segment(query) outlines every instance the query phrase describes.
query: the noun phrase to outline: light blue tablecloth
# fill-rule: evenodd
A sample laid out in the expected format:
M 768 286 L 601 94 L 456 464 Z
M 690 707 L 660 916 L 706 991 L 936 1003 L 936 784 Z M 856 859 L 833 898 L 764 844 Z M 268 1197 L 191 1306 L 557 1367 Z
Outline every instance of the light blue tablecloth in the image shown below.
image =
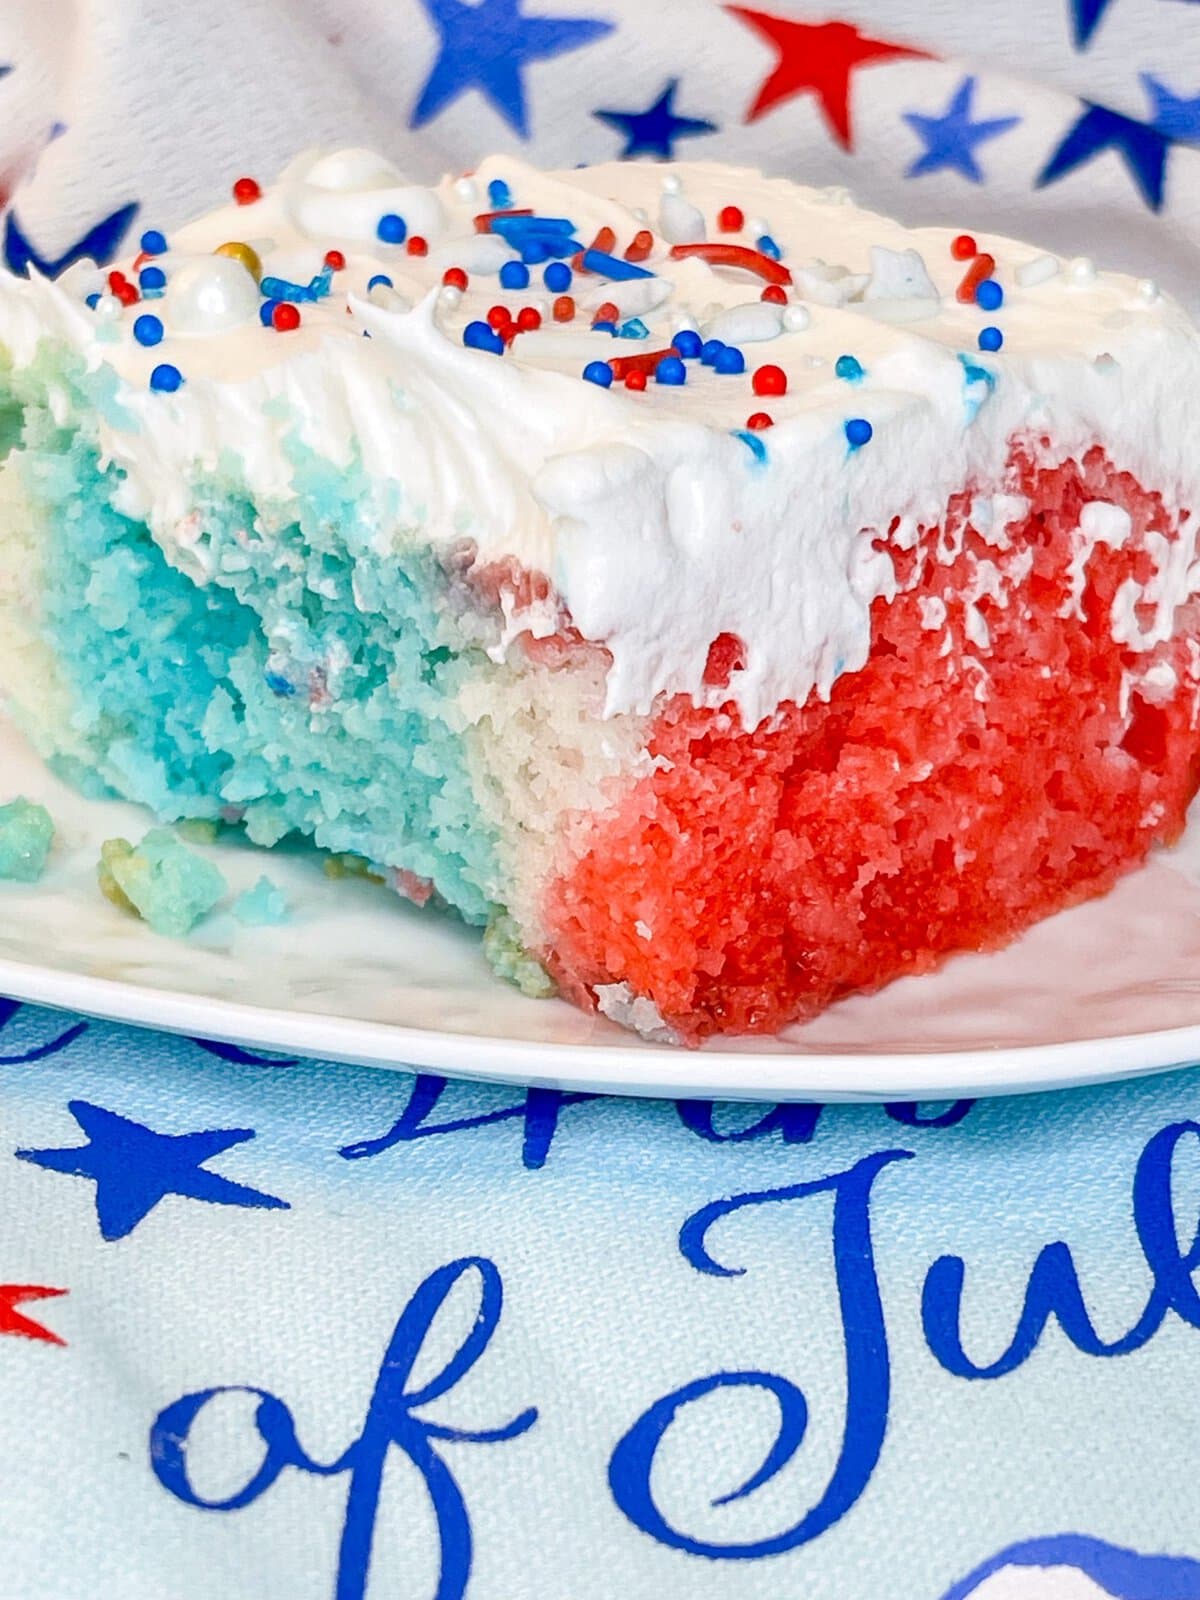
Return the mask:
M 6 1600 L 279 1600 L 671 1596 L 799 1600 L 940 1600 L 967 1595 L 1200 1600 L 1197 1395 L 1200 1390 L 1200 1078 L 1189 1071 L 1103 1091 L 948 1105 L 834 1108 L 652 1103 L 449 1084 L 436 1077 L 282 1060 L 6 1004 L 0 1029 L 0 1486 L 0 1587 Z

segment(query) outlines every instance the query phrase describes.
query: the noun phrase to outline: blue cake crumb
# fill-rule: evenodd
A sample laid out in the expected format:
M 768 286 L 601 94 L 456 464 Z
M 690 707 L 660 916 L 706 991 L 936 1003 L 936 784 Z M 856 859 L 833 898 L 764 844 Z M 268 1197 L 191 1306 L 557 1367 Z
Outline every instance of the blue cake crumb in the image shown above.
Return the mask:
M 285 893 L 268 877 L 263 874 L 251 888 L 242 893 L 234 903 L 232 908 L 234 916 L 246 926 L 262 926 L 279 925 L 287 921 L 290 915 L 290 909 Z
M 227 892 L 228 884 L 219 869 L 183 844 L 171 828 L 153 828 L 136 848 L 122 837 L 103 842 L 98 870 L 100 889 L 110 901 L 137 914 L 158 932 L 174 937 L 184 937 Z
M 41 805 L 20 797 L 0 807 L 0 878 L 26 883 L 37 882 L 44 873 L 55 830 L 53 821 L 48 811 Z

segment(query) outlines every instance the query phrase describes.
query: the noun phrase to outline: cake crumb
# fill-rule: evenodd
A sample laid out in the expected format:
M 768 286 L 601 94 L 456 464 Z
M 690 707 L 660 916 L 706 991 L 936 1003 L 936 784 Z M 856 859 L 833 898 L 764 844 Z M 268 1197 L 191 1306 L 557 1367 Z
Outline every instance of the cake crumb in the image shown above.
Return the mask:
M 649 1042 L 677 1045 L 682 1042 L 679 1033 L 665 1021 L 654 1002 L 647 997 L 636 995 L 627 982 L 597 985 L 595 990 L 597 1005 L 602 1014 L 619 1025 L 633 1030 Z
M 0 808 L 0 878 L 25 883 L 36 883 L 44 873 L 55 832 L 53 820 L 45 807 L 20 796 Z
M 175 938 L 184 937 L 222 898 L 229 888 L 220 870 L 183 844 L 169 828 L 154 828 L 136 847 L 122 837 L 103 842 L 97 876 L 101 892 L 114 904 L 142 918 L 156 931 Z
M 290 908 L 285 894 L 268 876 L 262 875 L 252 887 L 241 894 L 234 903 L 232 908 L 235 918 L 244 925 L 253 927 L 260 926 L 279 925 L 287 921 L 290 915 Z
M 515 985 L 522 993 L 532 998 L 550 998 L 558 993 L 557 985 L 547 971 L 523 946 L 515 921 L 506 913 L 497 913 L 489 922 L 483 936 L 483 954 L 496 975 Z

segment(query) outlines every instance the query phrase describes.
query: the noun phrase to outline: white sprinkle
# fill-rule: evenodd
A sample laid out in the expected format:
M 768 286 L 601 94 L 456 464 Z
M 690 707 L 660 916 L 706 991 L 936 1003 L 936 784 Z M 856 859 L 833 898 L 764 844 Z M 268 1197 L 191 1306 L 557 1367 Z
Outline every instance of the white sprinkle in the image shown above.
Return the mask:
M 674 174 L 667 174 L 662 179 L 661 186 L 663 194 L 679 194 L 682 189 L 682 183 L 680 178 Z
M 811 315 L 807 307 L 802 305 L 788 305 L 783 311 L 783 324 L 785 329 L 790 332 L 803 332 L 811 325 Z
M 461 199 L 468 202 L 475 202 L 478 198 L 478 189 L 474 180 L 469 177 L 460 177 L 454 184 L 455 193 Z
M 485 275 L 498 273 L 503 264 L 520 257 L 499 234 L 472 234 L 455 240 L 449 240 L 432 252 L 428 258 L 430 268 L 439 273 L 451 266 L 459 266 L 469 274 Z
M 1160 290 L 1155 280 L 1147 278 L 1139 281 L 1137 287 L 1137 291 L 1140 298 L 1147 303 L 1152 303 L 1160 299 Z
M 1060 270 L 1060 263 L 1054 255 L 1042 254 L 1016 268 L 1015 277 L 1019 287 L 1034 287 L 1056 276 Z
M 861 296 L 870 279 L 870 274 L 852 274 L 845 266 L 828 264 L 819 260 L 813 260 L 793 270 L 795 285 L 804 298 L 827 306 L 840 307 Z
M 579 304 L 584 311 L 593 310 L 606 301 L 615 304 L 623 316 L 638 316 L 655 309 L 671 296 L 674 286 L 671 281 L 656 276 L 604 282 L 584 295 Z
M 439 301 L 446 309 L 451 310 L 455 309 L 463 299 L 462 291 L 453 285 L 444 285 L 440 290 Z
M 1074 286 L 1087 286 L 1094 282 L 1096 275 L 1096 269 L 1093 260 L 1088 257 L 1082 256 L 1073 259 L 1068 263 L 1067 272 L 1070 283 Z
M 865 301 L 884 299 L 919 299 L 939 301 L 938 290 L 931 279 L 921 254 L 914 248 L 896 251 L 877 245 L 871 248 L 871 276 L 863 295 Z
M 746 224 L 746 231 L 755 239 L 764 236 L 770 236 L 770 225 L 766 219 L 759 217 L 749 218 Z
M 664 179 L 664 192 L 660 208 L 658 231 L 670 244 L 699 242 L 705 240 L 706 232 L 703 214 L 682 195 L 677 188 L 668 190 Z
M 704 326 L 703 333 L 706 340 L 717 339 L 727 343 L 736 344 L 768 341 L 779 336 L 783 325 L 782 308 L 769 302 L 751 302 L 726 309 Z
M 110 294 L 102 294 L 95 308 L 96 315 L 107 322 L 119 317 L 122 309 L 120 301 L 114 296 Z

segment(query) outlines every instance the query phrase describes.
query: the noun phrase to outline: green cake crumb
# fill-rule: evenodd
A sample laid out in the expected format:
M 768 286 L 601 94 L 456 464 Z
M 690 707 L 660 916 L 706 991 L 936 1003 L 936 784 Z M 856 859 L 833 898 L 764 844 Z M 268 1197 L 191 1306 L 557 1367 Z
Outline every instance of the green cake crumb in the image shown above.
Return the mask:
M 494 916 L 487 926 L 483 936 L 483 954 L 496 975 L 515 985 L 524 994 L 533 998 L 550 998 L 557 994 L 557 985 L 541 965 L 522 945 L 515 922 L 506 912 Z
M 288 901 L 282 890 L 267 875 L 259 877 L 253 887 L 242 893 L 234 903 L 232 908 L 234 916 L 246 926 L 265 926 L 282 924 L 288 919 L 290 912 Z
M 136 848 L 125 838 L 109 839 L 102 844 L 98 875 L 101 892 L 113 903 L 137 914 L 158 932 L 174 937 L 184 937 L 227 891 L 227 883 L 219 869 L 183 844 L 171 829 L 155 827 Z
M 44 872 L 55 831 L 52 819 L 45 807 L 19 796 L 10 803 L 0 806 L 0 878 L 26 883 L 37 882 Z
M 206 845 L 216 843 L 220 832 L 220 824 L 214 820 L 203 818 L 186 818 L 175 824 L 178 835 L 188 843 Z

